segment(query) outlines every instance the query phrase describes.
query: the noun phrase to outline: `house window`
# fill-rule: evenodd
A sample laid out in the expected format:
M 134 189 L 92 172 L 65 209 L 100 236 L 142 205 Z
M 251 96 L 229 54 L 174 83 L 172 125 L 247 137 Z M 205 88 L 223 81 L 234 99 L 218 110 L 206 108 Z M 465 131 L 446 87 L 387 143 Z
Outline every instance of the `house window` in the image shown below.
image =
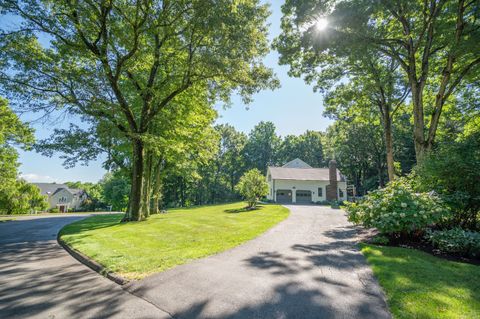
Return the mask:
M 318 197 L 323 197 L 323 188 L 318 188 Z
M 268 181 L 271 181 L 271 175 L 268 175 Z
M 342 189 L 339 189 L 339 197 L 342 198 L 344 197 L 344 194 Z

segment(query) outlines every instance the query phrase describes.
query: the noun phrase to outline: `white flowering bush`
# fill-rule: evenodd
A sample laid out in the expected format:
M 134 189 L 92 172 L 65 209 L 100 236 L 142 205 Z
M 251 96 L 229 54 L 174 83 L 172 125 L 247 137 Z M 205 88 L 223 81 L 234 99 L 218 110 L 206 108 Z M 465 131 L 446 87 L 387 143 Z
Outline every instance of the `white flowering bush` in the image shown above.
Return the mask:
M 396 235 L 417 235 L 423 232 L 427 227 L 432 226 L 444 220 L 449 216 L 450 212 L 436 195 L 428 193 L 416 193 L 413 189 L 408 179 L 404 178 L 398 178 L 388 184 L 385 188 L 371 192 L 360 202 L 356 203 L 345 203 L 346 210 L 350 221 L 356 224 L 360 224 L 366 227 L 374 227 L 378 229 L 380 233 L 391 236 Z

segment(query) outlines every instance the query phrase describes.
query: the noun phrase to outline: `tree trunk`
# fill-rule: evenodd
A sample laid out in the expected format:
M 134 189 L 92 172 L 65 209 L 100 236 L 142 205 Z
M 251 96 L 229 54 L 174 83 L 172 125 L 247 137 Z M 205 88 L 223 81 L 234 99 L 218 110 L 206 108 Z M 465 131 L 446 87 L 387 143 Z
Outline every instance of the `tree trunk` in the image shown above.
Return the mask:
M 392 120 L 389 113 L 385 112 L 384 121 L 384 127 L 385 143 L 386 151 L 387 167 L 388 177 L 389 181 L 393 181 L 395 177 L 394 158 L 393 151 L 393 147 Z
M 414 127 L 414 142 L 416 158 L 417 164 L 421 163 L 425 155 L 426 148 L 424 130 L 425 125 L 424 122 L 423 96 L 423 90 L 416 83 L 412 85 L 412 101 L 413 105 Z
M 160 213 L 160 207 L 159 202 L 161 198 L 161 180 L 162 166 L 163 160 L 160 158 L 157 165 L 156 164 L 154 175 L 155 175 L 155 179 L 153 185 L 152 197 L 153 203 L 152 210 L 151 214 L 156 214 Z
M 144 147 L 143 142 L 137 139 L 133 139 L 133 150 L 132 173 L 132 183 L 131 187 L 129 203 L 129 207 L 126 215 L 124 219 L 126 221 L 139 221 L 145 219 L 145 210 L 143 198 L 143 181 L 144 159 Z
M 144 209 L 144 217 L 147 218 L 150 214 L 151 197 L 152 185 L 152 173 L 153 175 L 152 169 L 153 155 L 151 152 L 147 152 L 146 156 L 145 156 L 144 179 L 143 195 Z

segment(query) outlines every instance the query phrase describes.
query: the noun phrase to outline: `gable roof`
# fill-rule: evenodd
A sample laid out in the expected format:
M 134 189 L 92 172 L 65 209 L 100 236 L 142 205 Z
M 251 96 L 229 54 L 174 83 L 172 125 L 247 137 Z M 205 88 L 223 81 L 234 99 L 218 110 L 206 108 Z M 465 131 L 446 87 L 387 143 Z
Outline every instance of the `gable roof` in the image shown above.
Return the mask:
M 298 158 L 295 159 L 283 165 L 282 167 L 287 168 L 312 168 L 310 165 Z
M 296 168 L 274 167 L 268 167 L 272 179 L 287 180 L 295 180 L 318 181 L 329 181 L 329 168 Z M 337 168 L 337 181 L 346 181 Z
M 280 167 L 268 167 L 268 171 L 272 179 L 283 180 L 293 180 L 316 181 L 329 181 L 329 168 L 314 168 L 300 159 L 297 158 Z M 338 169 L 336 170 L 337 176 L 337 181 L 344 182 L 345 178 Z
M 51 195 L 53 194 L 60 188 L 68 189 L 68 186 L 64 184 L 48 183 L 33 183 L 31 184 L 35 185 L 40 188 L 42 196 L 43 195 Z
M 40 188 L 41 194 L 44 195 L 52 195 L 64 189 L 71 193 L 73 195 L 80 194 L 84 192 L 84 190 L 78 189 L 70 189 L 66 184 L 46 183 L 33 183 L 31 184 L 35 185 Z

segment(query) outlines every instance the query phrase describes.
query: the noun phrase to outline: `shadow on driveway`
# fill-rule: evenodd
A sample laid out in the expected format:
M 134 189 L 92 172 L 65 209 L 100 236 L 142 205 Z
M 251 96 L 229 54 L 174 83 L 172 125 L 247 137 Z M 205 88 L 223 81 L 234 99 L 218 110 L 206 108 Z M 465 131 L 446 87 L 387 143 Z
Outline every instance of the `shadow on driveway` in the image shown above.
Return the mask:
M 57 244 L 56 237 L 59 230 L 65 225 L 88 216 L 63 216 L 61 217 L 44 217 L 11 221 L 0 224 L 0 318 L 169 318 L 166 314 L 148 303 L 124 291 L 121 287 L 102 277 L 73 258 Z

